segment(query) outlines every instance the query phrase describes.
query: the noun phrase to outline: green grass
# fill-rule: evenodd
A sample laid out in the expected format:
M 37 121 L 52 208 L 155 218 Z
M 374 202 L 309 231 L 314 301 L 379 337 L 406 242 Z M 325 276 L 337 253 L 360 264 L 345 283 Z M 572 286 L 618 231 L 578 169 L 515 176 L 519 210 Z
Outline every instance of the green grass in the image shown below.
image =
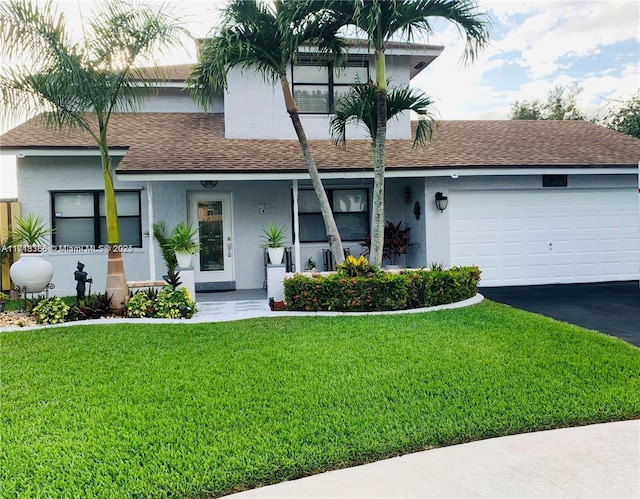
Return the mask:
M 286 317 L 214 324 L 79 326 L 0 334 L 0 497 L 205 497 L 436 446 L 548 428 L 640 417 L 640 349 L 612 338 L 489 302 L 471 308 L 413 315 L 309 318 Z
M 5 308 L 7 312 L 16 311 L 22 311 L 25 307 L 25 300 L 21 299 L 19 300 L 9 300 L 5 302 Z M 69 306 L 77 305 L 77 296 L 65 296 L 60 298 Z M 43 298 L 46 296 L 43 294 L 41 295 L 35 295 L 39 298 Z M 29 298 L 31 299 L 31 295 Z

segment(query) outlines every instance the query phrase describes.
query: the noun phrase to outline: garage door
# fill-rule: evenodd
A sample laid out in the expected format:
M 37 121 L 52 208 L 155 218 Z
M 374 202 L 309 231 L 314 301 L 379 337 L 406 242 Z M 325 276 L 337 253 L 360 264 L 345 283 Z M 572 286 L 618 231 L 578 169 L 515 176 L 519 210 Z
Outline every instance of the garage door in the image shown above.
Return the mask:
M 477 265 L 482 269 L 482 286 L 591 282 L 637 279 L 640 256 L 640 221 L 637 189 L 612 189 L 584 190 L 556 189 L 529 191 L 459 191 L 450 193 L 451 260 L 454 265 Z

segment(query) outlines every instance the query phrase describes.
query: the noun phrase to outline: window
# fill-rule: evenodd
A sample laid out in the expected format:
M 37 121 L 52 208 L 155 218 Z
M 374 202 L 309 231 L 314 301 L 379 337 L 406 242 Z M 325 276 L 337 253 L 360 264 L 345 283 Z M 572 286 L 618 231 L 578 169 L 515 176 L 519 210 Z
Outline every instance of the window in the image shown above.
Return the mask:
M 322 63 L 310 61 L 300 61 L 292 65 L 293 94 L 300 114 L 328 114 L 333 112 L 335 101 L 347 92 L 352 84 L 359 82 L 367 82 L 369 78 L 368 65 L 367 61 L 352 61 L 348 62 L 345 68 L 334 68 L 332 63 Z
M 345 241 L 363 241 L 369 231 L 368 195 L 368 189 L 336 189 L 326 191 L 341 238 Z M 325 227 L 320 208 L 320 204 L 314 190 L 301 190 L 298 194 L 299 225 L 300 231 L 299 238 L 301 242 L 322 242 L 327 240 Z
M 106 215 L 104 203 L 104 193 L 100 191 L 84 191 L 80 192 L 55 192 L 51 194 L 54 232 L 53 237 L 53 245 L 88 246 L 97 246 L 107 244 L 106 225 Z M 118 191 L 116 196 L 121 244 L 141 247 L 142 236 L 140 210 L 140 193 L 136 191 Z

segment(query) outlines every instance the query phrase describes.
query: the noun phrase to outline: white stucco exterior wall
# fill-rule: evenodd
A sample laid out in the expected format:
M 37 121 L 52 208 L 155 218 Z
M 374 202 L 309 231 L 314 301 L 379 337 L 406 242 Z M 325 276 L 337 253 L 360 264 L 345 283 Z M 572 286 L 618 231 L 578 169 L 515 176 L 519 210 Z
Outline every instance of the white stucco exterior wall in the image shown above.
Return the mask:
M 73 158 L 51 157 L 28 157 L 17 159 L 18 179 L 18 198 L 21 204 L 23 216 L 33 213 L 44 218 L 50 227 L 52 219 L 50 193 L 56 191 L 104 190 L 99 157 L 77 157 Z M 49 251 L 45 257 L 50 260 L 54 267 L 54 275 L 52 281 L 55 287 L 51 294 L 59 296 L 75 295 L 76 283 L 73 276 L 78 260 L 85 264 L 85 270 L 93 279 L 92 292 L 104 292 L 106 285 L 107 253 L 96 251 L 77 251 L 71 252 Z M 143 248 L 134 248 L 123 256 L 126 274 L 129 280 L 148 279 L 147 239 L 143 236 Z M 139 190 L 141 201 L 141 220 L 143 233 L 147 225 L 146 210 L 147 200 L 145 191 L 141 182 L 131 183 L 119 182 L 115 180 L 115 189 Z M 119 158 L 114 158 L 114 165 L 118 162 Z
M 256 72 L 235 68 L 228 73 L 228 88 L 225 92 L 224 101 L 225 125 L 225 137 L 235 139 L 283 139 L 296 140 L 296 135 L 286 110 L 280 82 L 267 82 Z M 307 138 L 312 139 L 330 139 L 329 126 L 330 116 L 300 114 Z M 393 85 L 407 84 L 409 80 L 408 56 L 387 57 L 387 74 Z M 411 137 L 410 115 L 404 112 L 400 117 L 389 122 L 387 134 L 388 139 L 403 139 Z M 347 129 L 347 139 L 367 138 L 366 132 L 362 127 L 352 126 Z M 370 72 L 374 70 L 373 60 L 370 60 Z M 289 78 L 291 81 L 291 70 L 289 69 Z

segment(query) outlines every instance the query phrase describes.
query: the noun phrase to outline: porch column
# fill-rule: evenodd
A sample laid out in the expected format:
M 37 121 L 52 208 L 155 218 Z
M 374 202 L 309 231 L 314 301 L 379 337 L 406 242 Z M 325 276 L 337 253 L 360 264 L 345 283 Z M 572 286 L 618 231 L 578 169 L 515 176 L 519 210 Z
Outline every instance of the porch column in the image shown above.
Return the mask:
M 149 265 L 150 273 L 149 280 L 156 280 L 155 249 L 155 239 L 153 233 L 154 216 L 153 215 L 153 192 L 152 181 L 147 181 L 147 189 L 148 211 L 148 222 L 149 244 Z
M 299 222 L 298 199 L 298 180 L 294 178 L 293 183 L 293 219 L 294 231 L 293 238 L 295 257 L 294 256 L 295 269 L 296 273 L 302 271 L 301 267 L 300 244 L 298 236 L 299 232 Z

